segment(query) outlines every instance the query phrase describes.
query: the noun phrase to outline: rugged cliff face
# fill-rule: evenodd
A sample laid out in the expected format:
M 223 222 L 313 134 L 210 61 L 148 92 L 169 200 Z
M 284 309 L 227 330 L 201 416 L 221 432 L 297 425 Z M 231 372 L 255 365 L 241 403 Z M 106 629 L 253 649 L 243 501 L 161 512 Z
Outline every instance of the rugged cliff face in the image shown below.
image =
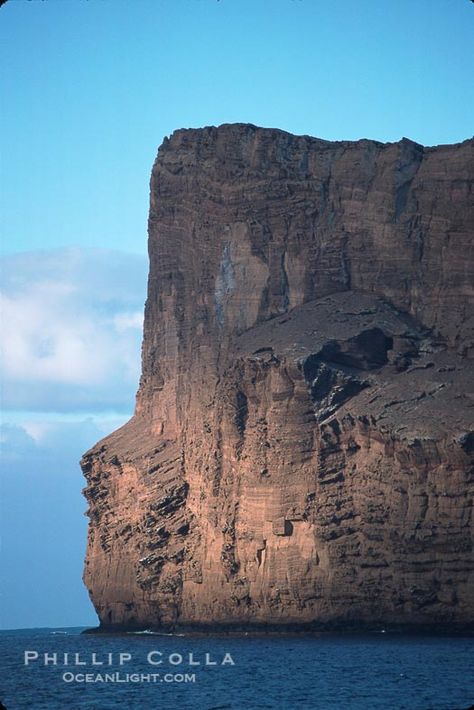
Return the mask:
M 152 173 L 149 230 L 150 275 L 145 315 L 142 375 L 135 414 L 129 423 L 97 444 L 82 459 L 90 521 L 85 580 L 103 627 L 222 625 L 445 624 L 474 625 L 472 507 L 474 440 L 472 398 L 473 313 L 472 308 L 472 185 L 474 141 L 427 149 L 406 139 L 390 145 L 366 140 L 335 143 L 239 124 L 176 132 L 161 145 Z

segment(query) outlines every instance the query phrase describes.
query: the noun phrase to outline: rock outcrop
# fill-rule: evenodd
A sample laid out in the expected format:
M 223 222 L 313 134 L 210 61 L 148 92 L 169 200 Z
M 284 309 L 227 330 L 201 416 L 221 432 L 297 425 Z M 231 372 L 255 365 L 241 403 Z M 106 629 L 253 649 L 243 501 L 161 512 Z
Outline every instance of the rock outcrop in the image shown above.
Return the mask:
M 474 228 L 472 189 L 474 141 L 428 149 L 406 139 L 388 145 L 366 140 L 334 143 L 241 124 L 175 132 L 161 147 L 152 171 L 149 228 L 150 269 L 142 355 L 142 374 L 134 418 L 83 456 L 90 521 L 85 580 L 103 628 L 157 627 L 311 628 L 371 624 L 442 624 L 452 628 L 474 625 L 472 504 L 474 447 L 472 385 L 473 326 L 472 239 Z

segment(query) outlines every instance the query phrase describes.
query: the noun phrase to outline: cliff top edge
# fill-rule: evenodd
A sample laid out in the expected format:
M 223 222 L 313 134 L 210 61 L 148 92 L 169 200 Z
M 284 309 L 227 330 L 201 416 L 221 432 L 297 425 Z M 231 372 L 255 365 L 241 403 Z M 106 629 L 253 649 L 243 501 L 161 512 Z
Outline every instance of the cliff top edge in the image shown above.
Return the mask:
M 279 128 L 258 126 L 251 123 L 238 122 L 234 123 L 224 123 L 217 126 L 213 125 L 199 127 L 177 128 L 169 136 L 165 136 L 161 148 L 180 141 L 184 138 L 190 138 L 196 140 L 205 139 L 212 140 L 223 134 L 236 135 L 240 133 L 242 136 L 257 133 L 266 134 L 270 137 L 285 136 L 291 140 L 305 141 L 322 146 L 353 146 L 363 144 L 369 144 L 382 147 L 404 143 L 408 143 L 428 151 L 438 149 L 459 147 L 474 143 L 474 136 L 455 143 L 444 143 L 426 146 L 405 136 L 396 141 L 380 141 L 364 137 L 356 140 L 341 140 L 333 141 L 306 134 L 295 134 Z

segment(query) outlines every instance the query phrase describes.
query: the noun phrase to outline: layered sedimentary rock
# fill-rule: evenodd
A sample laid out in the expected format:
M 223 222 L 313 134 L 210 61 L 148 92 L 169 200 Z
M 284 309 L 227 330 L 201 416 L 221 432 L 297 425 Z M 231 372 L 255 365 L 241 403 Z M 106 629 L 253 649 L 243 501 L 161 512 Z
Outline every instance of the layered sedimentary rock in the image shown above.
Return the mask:
M 472 309 L 473 141 L 427 149 L 406 139 L 388 145 L 366 140 L 335 143 L 240 124 L 176 132 L 162 144 L 152 171 L 149 228 L 150 272 L 145 317 L 141 380 L 133 419 L 85 454 L 83 461 L 90 520 L 85 580 L 103 627 L 235 626 L 239 628 L 362 624 L 474 624 L 472 509 L 474 435 L 472 397 L 473 313 Z

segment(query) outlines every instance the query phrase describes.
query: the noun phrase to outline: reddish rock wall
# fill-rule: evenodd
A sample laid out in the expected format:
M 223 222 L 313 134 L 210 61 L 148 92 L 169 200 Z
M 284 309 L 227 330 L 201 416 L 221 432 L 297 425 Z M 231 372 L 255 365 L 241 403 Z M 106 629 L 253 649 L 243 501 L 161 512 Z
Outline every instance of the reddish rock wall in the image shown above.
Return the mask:
M 90 523 L 85 579 L 103 626 L 132 626 L 300 624 L 474 624 L 471 494 L 473 489 L 472 376 L 473 333 L 472 300 L 472 199 L 473 141 L 427 149 L 406 139 L 390 145 L 367 141 L 335 143 L 239 124 L 175 132 L 161 147 L 152 172 L 149 229 L 150 276 L 145 316 L 142 375 L 135 414 L 130 422 L 86 453 L 81 463 L 87 480 Z

